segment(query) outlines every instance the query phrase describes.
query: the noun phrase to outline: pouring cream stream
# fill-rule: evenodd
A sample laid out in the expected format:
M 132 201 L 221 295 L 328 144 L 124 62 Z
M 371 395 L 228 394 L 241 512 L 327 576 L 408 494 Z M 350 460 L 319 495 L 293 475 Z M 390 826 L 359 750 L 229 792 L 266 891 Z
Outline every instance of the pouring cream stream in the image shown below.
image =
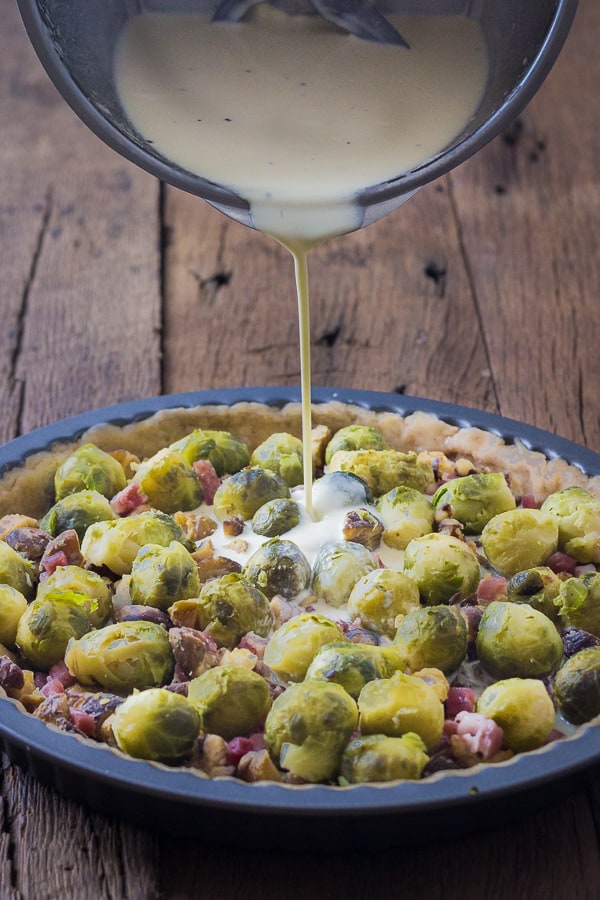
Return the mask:
M 121 102 L 133 126 L 157 151 L 185 169 L 233 190 L 250 202 L 253 226 L 280 241 L 294 256 L 299 311 L 305 494 L 306 509 L 311 512 L 310 332 L 307 252 L 316 243 L 360 228 L 363 213 L 355 198 L 362 190 L 394 178 L 438 154 L 461 133 L 477 109 L 487 79 L 487 54 L 479 24 L 463 16 L 399 16 L 390 18 L 411 49 L 361 40 L 345 33 L 316 16 L 290 16 L 262 6 L 246 22 L 212 23 L 202 14 L 145 13 L 128 20 L 115 53 L 115 78 Z

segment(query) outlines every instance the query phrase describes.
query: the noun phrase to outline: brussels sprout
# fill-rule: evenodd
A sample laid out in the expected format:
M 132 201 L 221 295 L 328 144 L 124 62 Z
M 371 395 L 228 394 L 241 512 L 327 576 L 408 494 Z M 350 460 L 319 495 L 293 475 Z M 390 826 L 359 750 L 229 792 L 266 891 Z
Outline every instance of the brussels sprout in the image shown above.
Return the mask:
M 264 544 L 250 557 L 242 571 L 243 576 L 257 586 L 269 599 L 276 595 L 280 595 L 288 599 L 294 598 L 309 586 L 311 577 L 311 567 L 303 553 L 295 543 L 281 538 L 273 538 Z
M 171 449 L 180 452 L 191 465 L 199 459 L 208 459 L 219 476 L 235 473 L 249 464 L 249 454 L 248 449 L 244 443 L 232 436 L 229 432 L 197 429 L 171 445 Z
M 435 508 L 439 509 L 449 504 L 451 508 L 451 516 L 461 522 L 467 534 L 479 534 L 490 519 L 503 512 L 515 509 L 516 501 L 503 474 L 499 473 L 470 474 L 450 480 L 441 486 L 434 495 L 432 501 Z
M 108 500 L 101 494 L 96 491 L 81 491 L 69 495 L 55 504 L 46 514 L 40 522 L 40 528 L 53 536 L 57 535 L 69 529 L 75 530 L 80 540 L 82 540 L 88 528 L 91 524 L 118 519 L 117 515 L 112 509 Z
M 253 451 L 250 461 L 250 465 L 272 471 L 281 477 L 290 488 L 303 483 L 303 446 L 301 440 L 288 433 L 273 433 Z
M 522 570 L 543 565 L 556 550 L 558 545 L 558 528 L 550 516 L 541 510 L 525 508 L 520 508 L 498 514 L 489 521 L 483 530 L 481 540 L 484 552 L 494 569 L 505 577 L 509 577 Z
M 356 700 L 366 683 L 378 678 L 389 678 L 396 670 L 405 668 L 402 659 L 391 647 L 383 648 L 376 646 L 345 641 L 338 641 L 322 647 L 313 659 L 304 678 L 338 683 Z
M 410 732 L 418 734 L 429 749 L 435 746 L 441 738 L 444 719 L 444 708 L 434 689 L 420 678 L 397 671 L 391 678 L 371 681 L 362 690 L 358 700 L 360 716 L 360 729 L 363 734 L 383 734 L 389 736 L 399 737 Z
M 128 693 L 137 688 L 141 690 L 151 687 L 160 687 L 170 680 L 175 666 L 167 632 L 162 626 L 146 621 L 138 620 L 109 625 L 85 635 L 78 640 L 70 639 L 65 654 L 65 662 L 69 670 L 82 685 L 98 685 L 104 689 L 118 693 Z
M 360 544 L 348 541 L 340 541 L 322 546 L 317 556 L 313 567 L 312 588 L 315 593 L 331 606 L 340 607 L 347 601 L 354 587 L 360 578 L 372 571 L 378 569 L 378 563 L 372 552 Z
M 281 477 L 270 471 L 257 467 L 243 469 L 224 480 L 215 493 L 213 509 L 216 516 L 220 521 L 233 515 L 239 515 L 245 520 L 252 519 L 255 513 L 268 501 L 276 499 L 290 499 L 289 487 Z
M 84 491 L 95 491 L 107 498 L 111 498 L 126 486 L 126 477 L 122 465 L 113 457 L 91 443 L 87 443 L 76 449 L 58 468 L 54 476 L 55 499 L 59 501 L 72 494 Z
M 418 780 L 429 758 L 425 751 L 425 746 L 419 735 L 409 732 L 400 737 L 389 737 L 385 735 L 376 735 L 360 736 L 349 743 L 343 753 L 340 769 L 342 778 L 347 783 L 385 782 L 399 780 Z
M 416 538 L 421 537 L 432 532 L 434 523 L 434 509 L 428 498 L 420 491 L 401 485 L 384 494 L 377 502 L 377 509 L 385 528 L 383 539 L 384 543 L 393 548 L 404 550 L 410 541 Z
M 390 449 L 385 450 L 371 450 L 339 451 L 334 454 L 330 462 L 330 471 L 340 470 L 354 473 L 367 483 L 375 496 L 379 496 L 388 492 L 395 487 L 402 485 L 423 491 L 435 481 L 432 467 L 430 463 L 418 460 L 416 452 L 405 453 Z
M 271 705 L 270 692 L 266 681 L 254 671 L 238 665 L 224 665 L 211 668 L 189 682 L 188 700 L 200 714 L 203 730 L 209 733 L 218 734 L 227 741 L 236 736 L 247 735 L 261 728 Z
M 458 668 L 467 655 L 467 629 L 465 620 L 457 608 L 439 605 L 412 610 L 399 624 L 393 644 L 413 672 L 430 667 L 435 667 L 445 673 L 449 673 Z
M 171 448 L 164 448 L 141 464 L 137 469 L 133 480 L 147 497 L 152 506 L 167 514 L 194 509 L 199 506 L 203 498 L 202 487 L 192 466 L 181 453 Z
M 348 612 L 354 618 L 360 618 L 363 627 L 378 634 L 391 637 L 395 634 L 397 617 L 405 615 L 420 606 L 419 590 L 415 582 L 405 574 L 389 568 L 383 569 L 378 568 L 371 571 L 356 582 L 348 599 Z
M 556 671 L 563 657 L 563 644 L 554 624 L 547 616 L 527 605 L 501 601 L 494 601 L 487 606 L 479 624 L 476 646 L 480 662 L 489 673 L 497 678 L 523 677 L 541 677 Z
M 37 593 L 37 599 L 41 599 L 50 592 L 74 592 L 90 599 L 95 603 L 86 605 L 90 622 L 93 627 L 101 627 L 112 617 L 113 613 L 112 591 L 106 581 L 98 574 L 75 565 L 58 566 L 44 581 L 40 582 Z
M 580 563 L 600 563 L 600 500 L 584 489 L 577 486 L 570 486 L 552 494 L 544 501 L 541 508 L 543 512 L 549 515 L 558 527 L 558 547 L 575 558 Z
M 356 703 L 340 685 L 316 681 L 306 682 L 292 685 L 274 701 L 266 720 L 264 736 L 266 747 L 280 766 L 306 781 L 315 783 L 332 779 L 338 774 L 342 753 L 357 725 L 358 713 Z
M 93 525 L 89 527 L 83 540 L 81 550 L 86 559 L 96 566 L 105 566 L 117 575 L 130 574 L 134 558 L 143 545 L 152 543 L 167 546 L 174 540 L 179 542 L 189 550 L 196 550 L 195 545 L 186 538 L 182 529 L 171 516 L 155 510 L 148 510 L 135 515 Z
M 197 612 L 200 628 L 221 646 L 231 649 L 236 646 L 242 637 L 251 631 L 264 638 L 268 635 L 274 624 L 274 618 L 267 597 L 252 583 L 237 573 L 231 573 L 209 581 L 202 588 L 199 595 Z
M 562 625 L 578 627 L 600 638 L 600 573 L 594 572 L 588 572 L 578 578 L 570 578 L 564 582 L 559 582 L 559 590 L 554 602 Z
M 359 425 L 348 425 L 337 431 L 327 445 L 324 462 L 328 465 L 336 452 L 340 451 L 373 450 L 377 451 L 388 449 L 388 445 L 382 433 L 377 429 L 369 426 Z
M 370 505 L 373 501 L 373 495 L 367 484 L 359 477 L 349 472 L 336 471 L 327 474 L 316 480 L 313 485 L 312 496 L 313 511 L 317 517 L 323 517 L 333 510 L 359 506 Z
M 175 602 L 198 596 L 200 589 L 200 583 L 197 566 L 191 554 L 178 541 L 172 541 L 167 548 L 158 544 L 147 544 L 142 547 L 134 559 L 129 584 L 129 591 L 132 603 L 156 607 L 165 610 Z
M 570 722 L 575 725 L 581 725 L 600 714 L 600 647 L 590 647 L 577 653 L 571 657 L 559 668 L 554 680 L 554 695 L 561 713 Z
M 558 611 L 554 601 L 558 594 L 562 582 L 558 575 L 549 568 L 541 566 L 518 572 L 509 579 L 507 586 L 507 597 L 509 601 L 526 603 L 542 612 L 554 621 L 557 617 Z
M 477 712 L 496 722 L 504 731 L 504 744 L 507 748 L 516 752 L 523 752 L 535 749 L 546 743 L 555 724 L 555 712 L 554 705 L 542 681 L 537 679 L 519 678 L 509 678 L 488 686 L 483 692 L 477 703 Z
M 415 581 L 424 600 L 430 605 L 436 605 L 447 602 L 456 594 L 466 598 L 477 590 L 481 575 L 479 563 L 475 554 L 465 542 L 449 535 L 433 533 L 413 540 L 407 545 L 404 560 L 404 572 Z
M 264 661 L 274 672 L 285 680 L 300 681 L 305 677 L 308 667 L 321 647 L 329 643 L 343 641 L 340 630 L 334 622 L 323 616 L 312 613 L 302 613 L 283 624 L 272 636 L 264 652 Z
M 36 576 L 36 567 L 29 561 L 24 558 L 4 541 L 0 541 L 0 584 L 7 584 L 24 595 L 28 601 L 33 597 L 34 593 Z
M 21 592 L 7 584 L 0 584 L 0 643 L 14 649 L 18 624 L 21 617 L 27 608 L 27 601 L 25 597 Z
M 16 643 L 21 653 L 35 668 L 46 670 L 63 658 L 69 640 L 83 637 L 92 628 L 84 603 L 90 599 L 76 593 L 57 592 L 47 592 L 43 598 L 33 601 L 27 608 L 21 617 L 17 628 Z
M 299 506 L 294 500 L 281 498 L 269 501 L 259 508 L 252 518 L 252 529 L 257 534 L 268 537 L 275 537 L 285 533 L 299 524 L 300 518 Z
M 149 689 L 131 694 L 116 710 L 112 722 L 112 730 L 119 748 L 135 758 L 172 763 L 190 754 L 200 730 L 200 717 L 197 711 L 185 697 L 162 688 L 149 688 Z

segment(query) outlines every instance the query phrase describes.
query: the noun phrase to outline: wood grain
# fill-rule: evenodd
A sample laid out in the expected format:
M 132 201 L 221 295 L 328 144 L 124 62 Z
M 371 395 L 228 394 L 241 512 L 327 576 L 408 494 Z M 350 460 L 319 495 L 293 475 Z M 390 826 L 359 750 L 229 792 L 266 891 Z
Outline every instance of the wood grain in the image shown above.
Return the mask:
M 419 192 L 405 207 L 365 231 L 325 245 L 311 259 L 314 384 L 397 391 L 481 407 L 526 420 L 600 449 L 599 403 L 600 185 L 598 95 L 600 91 L 600 8 L 595 0 L 583 0 L 573 32 L 555 70 L 515 127 L 449 176 Z M 199 200 L 160 186 L 104 147 L 71 114 L 35 60 L 11 0 L 0 0 L 3 28 L 0 37 L 0 234 L 3 252 L 0 285 L 0 440 L 82 409 L 155 393 L 236 385 L 298 384 L 298 343 L 291 261 L 277 244 L 227 220 Z M 388 896 L 395 899 L 596 900 L 599 880 L 600 783 L 503 830 L 419 848 L 364 855 L 270 854 L 203 846 L 195 840 L 156 834 L 99 816 L 45 788 L 6 761 L 0 775 L 0 899 L 7 900 L 67 898 L 249 900 Z

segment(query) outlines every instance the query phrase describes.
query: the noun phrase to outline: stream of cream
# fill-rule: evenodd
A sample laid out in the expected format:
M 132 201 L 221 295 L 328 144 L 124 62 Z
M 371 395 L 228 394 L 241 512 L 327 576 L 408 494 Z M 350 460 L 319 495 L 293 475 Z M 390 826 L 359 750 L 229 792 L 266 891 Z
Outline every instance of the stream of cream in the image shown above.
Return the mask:
M 145 13 L 128 20 L 115 53 L 115 80 L 123 107 L 136 130 L 164 156 L 185 169 L 228 188 L 249 201 L 254 227 L 278 239 L 294 256 L 299 311 L 304 457 L 304 485 L 307 510 L 311 511 L 310 329 L 307 260 L 308 249 L 325 239 L 353 231 L 361 225 L 361 209 L 355 198 L 360 191 L 399 176 L 440 152 L 461 133 L 477 109 L 487 78 L 487 54 L 479 24 L 462 16 L 390 16 L 411 49 L 359 40 L 316 16 L 290 16 L 261 5 L 247 20 L 237 24 L 211 23 L 206 15 Z

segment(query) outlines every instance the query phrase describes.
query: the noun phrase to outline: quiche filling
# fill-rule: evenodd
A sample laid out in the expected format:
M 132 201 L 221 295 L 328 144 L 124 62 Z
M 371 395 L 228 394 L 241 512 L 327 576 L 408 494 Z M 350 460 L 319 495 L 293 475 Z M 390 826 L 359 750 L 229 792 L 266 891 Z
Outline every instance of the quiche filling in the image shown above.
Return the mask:
M 136 758 L 192 769 L 207 777 L 232 776 L 247 781 L 341 785 L 425 778 L 436 772 L 497 763 L 560 739 L 600 714 L 600 505 L 597 483 L 576 469 L 474 429 L 459 429 L 419 413 L 406 419 L 390 414 L 326 418 L 314 430 L 312 514 L 304 506 L 302 445 L 286 417 L 269 416 L 269 431 L 252 436 L 214 427 L 155 428 L 168 439 L 147 455 L 125 435 L 88 439 L 45 456 L 37 466 L 46 479 L 9 474 L 0 489 L 0 687 L 29 713 L 62 730 L 106 744 Z

